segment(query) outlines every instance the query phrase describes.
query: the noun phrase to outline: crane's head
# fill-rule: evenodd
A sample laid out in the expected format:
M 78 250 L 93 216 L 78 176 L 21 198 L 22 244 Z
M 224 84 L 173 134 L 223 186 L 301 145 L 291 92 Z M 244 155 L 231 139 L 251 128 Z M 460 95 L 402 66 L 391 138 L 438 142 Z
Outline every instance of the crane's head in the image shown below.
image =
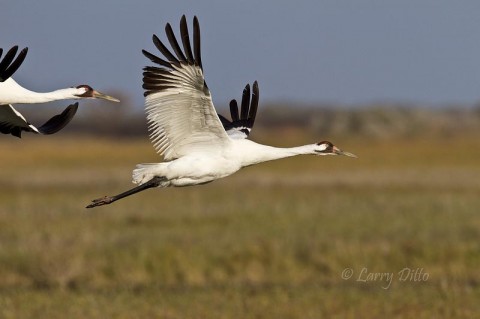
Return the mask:
M 343 151 L 328 141 L 321 141 L 323 142 L 316 143 L 314 149 L 316 155 L 342 155 L 357 158 L 357 156 L 351 153 L 344 151 Z
M 115 102 L 120 102 L 120 100 L 102 93 L 95 90 L 91 87 L 87 85 L 80 85 L 75 88 L 78 91 L 74 94 L 76 98 L 80 99 L 87 98 L 95 98 L 102 99 Z

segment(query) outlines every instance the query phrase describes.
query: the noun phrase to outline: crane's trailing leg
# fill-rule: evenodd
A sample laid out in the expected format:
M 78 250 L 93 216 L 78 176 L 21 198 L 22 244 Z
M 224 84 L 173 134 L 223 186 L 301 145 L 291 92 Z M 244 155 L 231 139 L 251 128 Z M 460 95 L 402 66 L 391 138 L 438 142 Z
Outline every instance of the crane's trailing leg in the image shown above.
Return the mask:
M 92 203 L 85 207 L 88 208 L 92 208 L 98 206 L 106 205 L 123 198 L 129 196 L 147 189 L 160 186 L 163 181 L 164 183 L 167 179 L 161 176 L 154 176 L 151 180 L 129 190 L 114 196 L 106 196 L 102 198 L 92 200 Z

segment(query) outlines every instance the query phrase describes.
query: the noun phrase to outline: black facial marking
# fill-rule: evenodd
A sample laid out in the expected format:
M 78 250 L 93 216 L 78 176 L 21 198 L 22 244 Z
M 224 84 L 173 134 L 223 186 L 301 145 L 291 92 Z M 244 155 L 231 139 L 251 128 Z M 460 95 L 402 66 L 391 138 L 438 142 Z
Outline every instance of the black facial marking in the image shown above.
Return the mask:
M 93 90 L 94 92 L 93 88 L 88 85 L 80 85 L 75 88 L 85 88 L 86 90 L 86 92 L 80 95 L 77 96 L 82 97 L 93 97 Z
M 333 152 L 333 148 L 334 146 L 331 142 L 327 141 L 324 141 L 317 143 L 317 146 L 324 145 L 328 146 L 323 150 L 321 151 L 319 150 L 315 150 L 315 152 L 320 153 L 331 153 Z

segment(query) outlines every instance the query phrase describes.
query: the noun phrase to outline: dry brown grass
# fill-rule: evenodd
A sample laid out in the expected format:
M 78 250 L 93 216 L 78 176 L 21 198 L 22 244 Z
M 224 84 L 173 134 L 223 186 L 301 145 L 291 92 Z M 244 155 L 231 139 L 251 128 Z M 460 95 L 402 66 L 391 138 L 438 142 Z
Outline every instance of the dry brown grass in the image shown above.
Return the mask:
M 147 140 L 121 140 L 27 136 L 23 140 L 1 137 L 0 198 L 0 317 L 5 318 L 305 318 L 433 318 L 470 318 L 478 314 L 480 247 L 480 139 L 473 137 L 422 140 L 408 139 L 368 143 L 353 139 L 334 141 L 341 147 L 358 155 L 360 159 L 306 157 L 274 162 L 246 169 L 227 179 L 199 187 L 147 191 L 109 206 L 87 211 L 84 207 L 93 198 L 122 191 L 130 187 L 130 173 L 135 163 L 158 161 L 157 157 Z M 381 281 L 361 282 L 358 277 L 364 267 L 371 273 L 390 272 L 396 276 L 387 290 Z M 398 272 L 405 267 L 422 268 L 429 276 L 427 281 L 400 281 Z M 280 144 L 292 144 L 310 137 L 291 133 Z M 355 273 L 348 281 L 340 278 L 344 268 L 351 268 Z

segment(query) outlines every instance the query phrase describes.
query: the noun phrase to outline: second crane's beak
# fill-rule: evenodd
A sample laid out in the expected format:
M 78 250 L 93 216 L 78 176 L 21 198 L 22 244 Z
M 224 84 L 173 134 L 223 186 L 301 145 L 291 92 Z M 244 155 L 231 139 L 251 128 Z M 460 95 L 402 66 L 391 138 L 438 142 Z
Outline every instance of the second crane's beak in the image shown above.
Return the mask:
M 102 99 L 114 102 L 120 102 L 120 100 L 108 95 L 102 93 L 95 90 L 94 90 L 92 94 L 92 97 L 95 98 Z
M 334 154 L 338 155 L 342 155 L 355 158 L 359 158 L 356 155 L 345 151 L 343 151 L 335 146 L 334 145 L 333 152 Z

